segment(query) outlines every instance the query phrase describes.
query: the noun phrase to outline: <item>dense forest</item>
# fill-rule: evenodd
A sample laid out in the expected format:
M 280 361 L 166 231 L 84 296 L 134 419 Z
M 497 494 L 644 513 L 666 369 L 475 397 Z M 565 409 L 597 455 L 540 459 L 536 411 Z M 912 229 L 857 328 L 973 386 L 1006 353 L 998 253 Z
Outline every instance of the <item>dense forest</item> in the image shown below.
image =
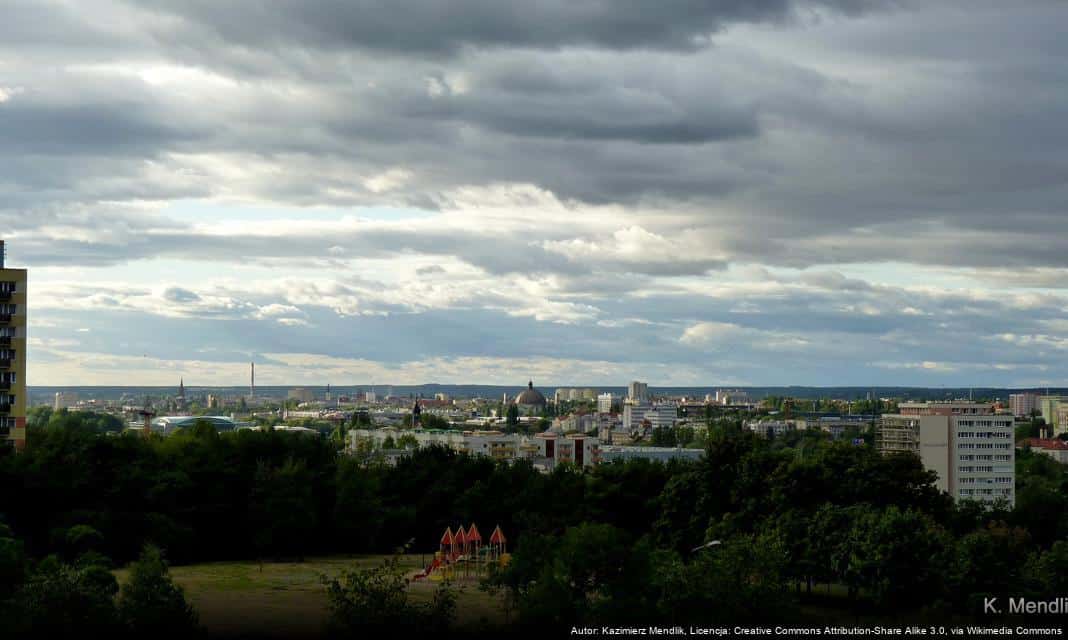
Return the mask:
M 0 456 L 0 481 L 7 488 L 0 512 L 0 571 L 9 587 L 0 596 L 10 603 L 42 572 L 83 565 L 87 554 L 103 567 L 153 561 L 152 548 L 176 564 L 222 559 L 296 560 L 317 554 L 391 552 L 399 548 L 433 552 L 445 527 L 474 522 L 485 530 L 499 524 L 513 542 L 514 562 L 485 586 L 504 590 L 519 611 L 519 620 L 541 619 L 571 622 L 658 618 L 682 621 L 767 618 L 770 602 L 781 617 L 800 615 L 797 604 L 826 584 L 847 590 L 849 606 L 885 605 L 897 609 L 973 614 L 983 594 L 1057 594 L 1068 589 L 1068 473 L 1052 459 L 1020 452 L 1016 508 L 984 510 L 970 503 L 958 504 L 932 487 L 933 478 L 913 456 L 882 457 L 870 448 L 813 434 L 765 441 L 728 425 L 711 428 L 702 461 L 664 464 L 641 461 L 608 464 L 585 470 L 563 466 L 545 475 L 526 463 L 506 464 L 441 448 L 424 448 L 392 465 L 342 454 L 332 439 L 270 431 L 218 434 L 206 423 L 167 438 L 101 433 L 100 426 L 71 413 L 56 423 L 32 427 L 26 452 Z

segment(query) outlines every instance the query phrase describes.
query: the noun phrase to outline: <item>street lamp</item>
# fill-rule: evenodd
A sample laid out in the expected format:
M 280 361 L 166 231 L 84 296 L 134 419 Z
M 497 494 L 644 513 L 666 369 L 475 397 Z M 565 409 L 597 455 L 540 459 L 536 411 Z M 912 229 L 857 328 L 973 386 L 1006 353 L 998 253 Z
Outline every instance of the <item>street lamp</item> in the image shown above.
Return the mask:
M 694 548 L 691 551 L 691 553 L 695 553 L 699 551 L 716 547 L 722 545 L 722 542 L 719 540 L 714 540 Z

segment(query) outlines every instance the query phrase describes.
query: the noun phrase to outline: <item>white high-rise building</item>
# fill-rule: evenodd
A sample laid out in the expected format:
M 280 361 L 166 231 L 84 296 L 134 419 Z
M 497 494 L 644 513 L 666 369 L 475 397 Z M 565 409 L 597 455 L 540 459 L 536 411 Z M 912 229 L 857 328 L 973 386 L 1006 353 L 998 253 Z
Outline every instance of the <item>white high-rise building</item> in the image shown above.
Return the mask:
M 602 393 L 597 398 L 598 413 L 612 413 L 613 395 L 610 393 Z
M 648 383 L 633 381 L 628 386 L 628 402 L 636 404 L 645 404 L 649 402 Z
M 54 398 L 54 403 L 53 407 L 54 411 L 59 411 L 73 406 L 77 404 L 79 400 L 79 395 L 75 392 L 56 392 Z
M 939 474 L 936 486 L 959 500 L 969 499 L 990 502 L 1003 498 L 1011 505 L 1015 503 L 1015 474 L 1014 417 L 995 413 L 992 405 L 968 402 L 938 402 L 934 403 L 902 403 L 897 414 L 884 414 L 876 436 L 876 445 L 884 455 L 905 452 L 917 454 L 926 468 Z

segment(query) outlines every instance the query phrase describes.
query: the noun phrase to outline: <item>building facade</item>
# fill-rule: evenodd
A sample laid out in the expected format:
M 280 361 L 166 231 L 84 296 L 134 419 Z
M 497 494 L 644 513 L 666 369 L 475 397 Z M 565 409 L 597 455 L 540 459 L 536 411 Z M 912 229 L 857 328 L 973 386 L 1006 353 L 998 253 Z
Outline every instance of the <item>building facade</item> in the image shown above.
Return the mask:
M 582 467 L 594 466 L 600 462 L 599 443 L 598 438 L 581 434 L 562 435 L 550 432 L 539 433 L 532 437 L 509 434 L 491 430 L 453 431 L 416 429 L 412 430 L 403 430 L 388 427 L 379 429 L 362 429 L 349 431 L 349 452 L 357 452 L 361 442 L 369 442 L 380 448 L 388 441 L 397 443 L 402 436 L 409 436 L 414 439 L 417 446 L 439 445 L 475 455 L 481 455 L 504 461 L 519 460 L 528 460 L 543 471 L 550 471 L 559 463 L 568 463 Z
M 1034 393 L 1020 393 L 1016 394 L 1010 394 L 1009 398 L 1011 411 L 1015 417 L 1025 417 L 1030 416 L 1032 412 L 1038 410 L 1039 404 L 1039 395 Z
M 637 381 L 632 381 L 628 386 L 628 391 L 627 402 L 634 404 L 647 404 L 649 400 L 648 384 Z
M 908 452 L 919 456 L 925 467 L 937 473 L 936 486 L 958 500 L 968 499 L 989 502 L 1003 499 L 1011 505 L 1015 503 L 1015 449 L 1013 441 L 1014 417 L 995 413 L 993 405 L 968 402 L 939 402 L 935 403 L 902 403 L 897 414 L 884 414 L 876 433 L 876 447 L 885 455 Z
M 28 398 L 26 385 L 27 301 L 28 272 L 24 269 L 7 268 L 4 242 L 0 240 L 0 438 L 11 442 L 17 451 L 21 451 L 26 446 L 26 423 Z
M 1068 397 L 1060 396 L 1047 395 L 1038 397 L 1038 408 L 1047 426 L 1050 430 L 1050 435 L 1055 436 L 1059 435 L 1066 430 L 1066 418 L 1068 418 Z

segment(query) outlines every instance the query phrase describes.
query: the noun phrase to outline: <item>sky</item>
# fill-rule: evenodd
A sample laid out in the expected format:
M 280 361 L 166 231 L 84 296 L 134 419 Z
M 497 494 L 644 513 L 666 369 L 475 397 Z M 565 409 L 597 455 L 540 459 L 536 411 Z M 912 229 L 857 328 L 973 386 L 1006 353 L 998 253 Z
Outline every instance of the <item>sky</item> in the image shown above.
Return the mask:
M 8 265 L 30 268 L 29 384 L 37 385 L 241 385 L 253 360 L 260 384 L 477 384 L 620 385 L 637 378 L 655 386 L 862 385 L 1042 387 L 1068 385 L 1068 44 L 1068 3 L 1049 0 L 700 0 L 378 1 L 0 0 L 0 234 L 8 243 Z

